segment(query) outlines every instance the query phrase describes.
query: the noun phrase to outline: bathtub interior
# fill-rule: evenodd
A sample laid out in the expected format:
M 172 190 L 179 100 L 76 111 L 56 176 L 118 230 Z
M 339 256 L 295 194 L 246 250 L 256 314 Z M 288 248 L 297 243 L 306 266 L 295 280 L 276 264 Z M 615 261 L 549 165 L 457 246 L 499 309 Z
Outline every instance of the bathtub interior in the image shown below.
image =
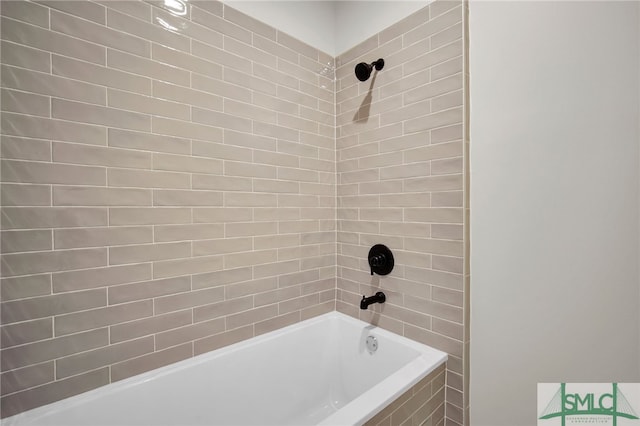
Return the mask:
M 417 348 L 398 343 L 397 336 L 338 313 L 334 312 L 274 332 L 135 377 L 6 419 L 8 425 L 134 425 L 306 425 L 317 424 L 332 418 L 339 422 L 348 421 L 334 415 L 346 406 L 361 411 L 352 403 L 383 382 L 422 355 Z M 375 353 L 369 353 L 364 342 L 369 335 L 375 335 L 380 345 Z M 360 420 L 372 417 L 374 413 L 356 413 Z M 447 356 L 435 350 L 438 359 Z M 393 392 L 398 395 L 405 390 L 398 389 Z

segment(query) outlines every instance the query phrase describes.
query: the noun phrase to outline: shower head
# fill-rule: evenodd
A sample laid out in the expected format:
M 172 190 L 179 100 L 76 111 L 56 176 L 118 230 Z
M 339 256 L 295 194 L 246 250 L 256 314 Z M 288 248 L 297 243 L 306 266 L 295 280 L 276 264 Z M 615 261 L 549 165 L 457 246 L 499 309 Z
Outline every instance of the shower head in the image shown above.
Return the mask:
M 365 82 L 369 78 L 371 73 L 374 66 L 377 71 L 383 69 L 384 65 L 384 60 L 380 58 L 376 61 L 370 64 L 363 62 L 357 64 L 355 68 L 355 73 L 358 80 Z

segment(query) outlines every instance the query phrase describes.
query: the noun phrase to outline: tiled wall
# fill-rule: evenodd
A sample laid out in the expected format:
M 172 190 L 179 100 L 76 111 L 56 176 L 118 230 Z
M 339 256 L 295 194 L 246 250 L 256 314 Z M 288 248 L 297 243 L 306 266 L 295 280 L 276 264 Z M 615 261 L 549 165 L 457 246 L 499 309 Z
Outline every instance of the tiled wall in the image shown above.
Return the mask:
M 3 417 L 118 380 L 335 309 L 336 244 L 335 221 L 335 150 L 333 58 L 215 1 L 163 2 L 121 1 L 2 1 L 2 147 L 2 273 L 1 384 Z
M 338 310 L 374 323 L 400 334 L 445 351 L 449 354 L 446 392 L 447 402 L 446 409 L 447 425 L 468 424 L 466 389 L 468 385 L 468 281 L 468 175 L 465 171 L 468 151 L 465 123 L 466 108 L 465 23 L 466 7 L 462 2 L 437 1 L 364 42 L 337 58 L 337 94 L 336 100 L 338 199 Z M 386 244 L 395 255 L 395 268 L 389 277 L 372 276 L 366 259 L 370 246 L 378 243 Z M 359 83 L 353 76 L 354 64 L 363 61 L 371 62 L 384 57 L 385 67 L 367 82 Z M 385 305 L 372 305 L 367 312 L 358 310 L 358 302 L 363 294 L 371 295 L 380 289 L 387 294 Z
M 380 412 L 364 424 L 364 426 L 414 425 L 427 426 L 443 426 L 445 419 L 445 367 L 443 364 L 392 402 Z
M 465 36 L 465 4 L 439 0 L 337 58 L 337 82 L 333 82 L 333 58 L 215 1 L 169 3 L 132 1 L 2 2 L 2 196 L 1 369 L 3 417 L 277 328 L 335 308 L 450 353 L 446 376 L 447 424 L 468 424 L 468 165 Z M 370 277 L 366 257 L 370 245 L 385 242 L 395 254 L 396 266 L 390 277 Z M 354 63 L 385 58 L 385 68 L 363 84 L 353 76 Z M 387 303 L 359 311 L 359 298 L 380 288 L 388 294 Z

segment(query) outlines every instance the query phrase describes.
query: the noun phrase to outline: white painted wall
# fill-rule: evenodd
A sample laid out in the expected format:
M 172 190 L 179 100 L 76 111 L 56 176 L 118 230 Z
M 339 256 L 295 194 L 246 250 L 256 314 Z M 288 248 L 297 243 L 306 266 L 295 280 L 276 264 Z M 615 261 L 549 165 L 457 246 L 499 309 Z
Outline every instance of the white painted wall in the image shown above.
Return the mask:
M 471 193 L 471 425 L 476 426 L 536 425 L 536 384 L 540 382 L 640 382 L 639 192 L 640 96 L 640 2 L 480 2 L 470 1 Z
M 267 1 L 223 0 L 227 4 L 244 13 L 270 25 L 296 38 L 333 56 L 337 56 L 423 7 L 431 1 L 425 0 L 403 1 L 347 1 L 343 0 L 333 1 L 328 0 L 314 1 L 309 0 L 291 1 Z

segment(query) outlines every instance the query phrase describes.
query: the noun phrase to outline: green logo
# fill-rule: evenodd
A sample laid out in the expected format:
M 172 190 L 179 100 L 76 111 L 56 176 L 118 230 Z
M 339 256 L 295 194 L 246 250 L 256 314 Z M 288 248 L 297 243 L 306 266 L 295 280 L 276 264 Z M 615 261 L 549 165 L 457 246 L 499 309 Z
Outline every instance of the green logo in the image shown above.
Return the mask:
M 594 423 L 593 416 L 606 416 L 610 417 L 614 426 L 617 426 L 617 422 L 618 418 L 622 418 L 634 420 L 638 420 L 639 418 L 629 402 L 619 388 L 617 383 L 612 383 L 611 392 L 589 392 L 589 389 L 585 392 L 586 383 L 581 388 L 574 386 L 574 392 L 567 392 L 566 383 L 561 383 L 557 391 L 539 417 L 540 421 L 558 417 L 561 421 L 561 425 L 565 426 L 567 418 L 573 416 L 582 416 L 585 421 L 572 421 L 572 423 Z M 587 420 L 584 416 L 591 416 L 591 420 Z M 579 392 L 575 390 L 581 390 L 584 392 Z

